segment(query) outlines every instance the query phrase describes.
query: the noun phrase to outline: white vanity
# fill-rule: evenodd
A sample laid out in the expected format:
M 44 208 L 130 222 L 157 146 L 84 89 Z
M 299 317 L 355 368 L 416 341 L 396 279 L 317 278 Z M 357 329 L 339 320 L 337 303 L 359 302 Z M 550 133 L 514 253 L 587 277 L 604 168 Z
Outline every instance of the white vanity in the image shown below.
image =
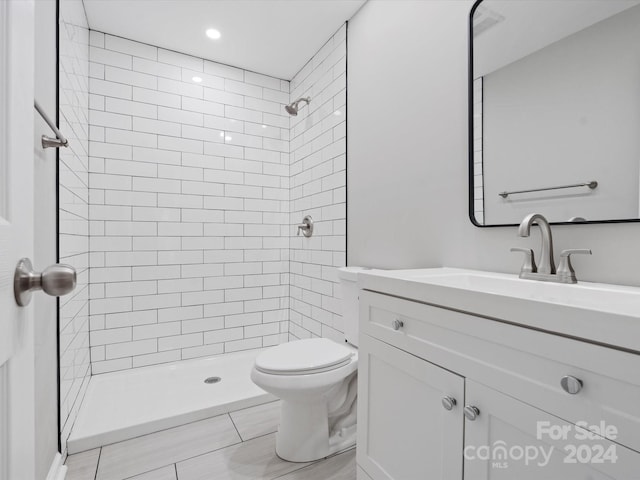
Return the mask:
M 360 348 L 357 464 L 359 480 L 441 480 L 456 479 L 555 480 L 640 479 L 640 289 L 588 283 L 569 285 L 524 280 L 512 275 L 442 268 L 421 270 L 373 271 L 360 275 Z

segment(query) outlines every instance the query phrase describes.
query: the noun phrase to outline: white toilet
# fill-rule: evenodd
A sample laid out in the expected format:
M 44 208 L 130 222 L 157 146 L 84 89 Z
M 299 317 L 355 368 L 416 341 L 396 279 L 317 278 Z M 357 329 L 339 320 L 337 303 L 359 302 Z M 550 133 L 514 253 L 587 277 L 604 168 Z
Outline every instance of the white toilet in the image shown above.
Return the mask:
M 276 439 L 276 453 L 282 459 L 294 462 L 305 462 L 320 459 L 354 445 L 356 438 L 356 408 L 358 356 L 357 352 L 358 334 L 358 303 L 357 276 L 362 267 L 346 267 L 338 269 L 342 293 L 345 342 L 341 344 L 328 339 L 320 338 L 297 340 L 273 347 L 258 355 L 250 377 L 259 387 L 281 399 L 281 417 Z

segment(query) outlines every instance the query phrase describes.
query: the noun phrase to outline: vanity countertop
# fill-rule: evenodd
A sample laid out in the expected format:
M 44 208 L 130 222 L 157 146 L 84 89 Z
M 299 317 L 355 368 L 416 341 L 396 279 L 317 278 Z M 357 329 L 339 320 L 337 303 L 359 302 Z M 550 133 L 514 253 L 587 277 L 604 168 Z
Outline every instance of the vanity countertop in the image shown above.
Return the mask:
M 521 279 L 516 275 L 444 267 L 440 268 L 399 270 L 367 270 L 360 273 L 358 279 L 359 288 L 433 305 L 583 340 L 640 353 L 640 288 L 634 287 L 584 282 L 576 284 L 563 284 Z

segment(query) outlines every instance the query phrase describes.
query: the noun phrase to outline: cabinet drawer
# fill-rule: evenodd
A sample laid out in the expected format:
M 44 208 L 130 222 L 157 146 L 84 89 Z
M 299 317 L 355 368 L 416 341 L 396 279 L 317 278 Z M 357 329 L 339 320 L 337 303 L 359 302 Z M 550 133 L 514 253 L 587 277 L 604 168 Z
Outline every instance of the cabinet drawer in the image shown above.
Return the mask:
M 612 440 L 640 451 L 640 356 L 625 352 L 481 317 L 366 291 L 360 291 L 360 332 L 366 334 L 511 396 L 575 424 L 585 422 L 589 425 L 599 425 L 602 421 L 617 428 L 617 433 L 608 437 Z M 560 383 L 563 376 L 574 376 L 582 381 L 582 390 L 573 395 L 564 391 Z M 395 331 L 393 324 L 396 320 L 402 323 L 402 327 Z

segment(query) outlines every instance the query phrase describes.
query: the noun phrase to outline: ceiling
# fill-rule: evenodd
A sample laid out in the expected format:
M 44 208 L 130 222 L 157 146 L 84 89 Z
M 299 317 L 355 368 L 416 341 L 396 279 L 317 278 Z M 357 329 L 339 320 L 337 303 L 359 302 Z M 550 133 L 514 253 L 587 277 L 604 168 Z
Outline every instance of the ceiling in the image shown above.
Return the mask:
M 350 18 L 367 0 L 83 0 L 90 28 L 96 30 L 287 80 L 291 79 L 345 21 Z M 204 34 L 209 27 L 221 31 L 221 39 L 211 40 Z
M 525 0 L 484 0 L 481 6 L 501 15 L 504 19 L 474 38 L 474 74 L 476 78 L 490 73 L 566 37 L 603 20 L 640 4 L 640 0 L 584 0 L 579 2 L 571 1 Z

